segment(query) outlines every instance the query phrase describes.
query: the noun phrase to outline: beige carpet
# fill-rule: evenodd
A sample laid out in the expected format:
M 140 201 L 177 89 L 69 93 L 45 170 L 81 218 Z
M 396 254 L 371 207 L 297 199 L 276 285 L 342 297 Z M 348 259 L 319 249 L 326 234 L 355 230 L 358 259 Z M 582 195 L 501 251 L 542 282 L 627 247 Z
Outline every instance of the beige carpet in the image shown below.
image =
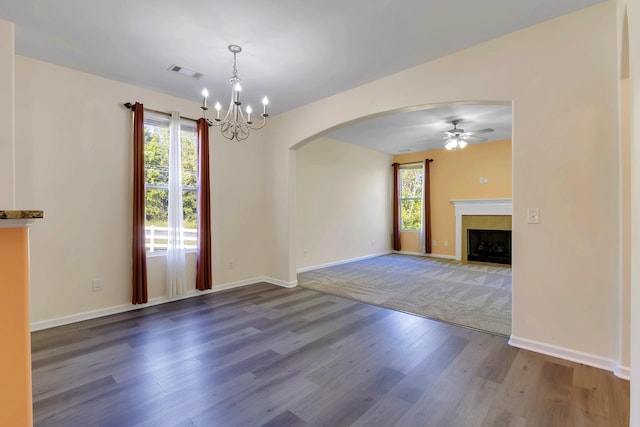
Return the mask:
M 512 279 L 510 267 L 469 264 L 433 258 L 392 254 L 297 274 L 299 286 L 380 306 L 412 313 L 446 322 L 507 336 L 511 334 L 511 291 Z

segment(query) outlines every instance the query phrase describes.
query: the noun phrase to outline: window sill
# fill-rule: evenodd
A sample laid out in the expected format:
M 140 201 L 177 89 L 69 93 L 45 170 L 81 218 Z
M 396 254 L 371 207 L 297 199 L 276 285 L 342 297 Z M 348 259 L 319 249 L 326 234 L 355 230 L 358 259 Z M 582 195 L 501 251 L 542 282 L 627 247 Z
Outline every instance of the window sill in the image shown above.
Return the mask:
M 146 257 L 149 258 L 162 257 L 166 257 L 167 252 L 165 251 L 156 251 L 152 252 L 146 252 Z M 185 254 L 197 253 L 199 251 L 196 249 L 185 249 Z
M 400 230 L 400 232 L 405 233 L 419 233 L 422 231 L 420 230 Z

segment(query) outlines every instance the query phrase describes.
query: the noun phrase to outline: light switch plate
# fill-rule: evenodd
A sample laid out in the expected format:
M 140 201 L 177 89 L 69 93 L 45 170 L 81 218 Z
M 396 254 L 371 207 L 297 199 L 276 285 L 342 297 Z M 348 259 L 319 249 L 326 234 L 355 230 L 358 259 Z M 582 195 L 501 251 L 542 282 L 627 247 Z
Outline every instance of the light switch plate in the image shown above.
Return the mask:
M 539 213 L 539 208 L 528 208 L 527 211 L 527 222 L 530 224 L 537 224 L 540 222 Z

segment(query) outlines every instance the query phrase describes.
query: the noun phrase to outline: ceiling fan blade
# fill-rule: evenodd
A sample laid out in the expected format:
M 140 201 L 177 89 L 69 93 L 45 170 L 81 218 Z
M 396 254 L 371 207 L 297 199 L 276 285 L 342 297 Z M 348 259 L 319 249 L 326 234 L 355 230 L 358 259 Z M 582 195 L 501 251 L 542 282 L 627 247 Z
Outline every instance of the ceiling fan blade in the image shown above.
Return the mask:
M 482 129 L 473 131 L 466 132 L 467 134 L 471 134 L 486 133 L 492 132 L 495 130 L 492 128 L 484 128 L 486 129 Z
M 488 138 L 471 135 L 470 135 L 460 138 L 463 140 L 465 140 L 471 142 L 483 142 L 487 141 Z

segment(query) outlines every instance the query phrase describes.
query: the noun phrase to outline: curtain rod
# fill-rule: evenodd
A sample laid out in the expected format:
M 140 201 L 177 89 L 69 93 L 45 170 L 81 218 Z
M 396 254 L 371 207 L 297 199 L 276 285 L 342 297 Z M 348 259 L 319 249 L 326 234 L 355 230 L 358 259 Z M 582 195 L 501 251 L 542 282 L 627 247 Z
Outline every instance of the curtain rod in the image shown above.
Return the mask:
M 413 162 L 399 163 L 397 162 L 392 164 L 392 167 L 395 164 L 401 165 L 399 166 L 406 165 L 420 164 L 423 162 L 421 161 L 416 161 L 418 162 Z M 432 162 L 435 160 L 433 159 L 424 159 L 427 160 L 428 162 Z
M 144 108 L 144 109 L 155 113 L 166 115 L 171 115 L 171 113 L 166 112 L 145 107 Z M 126 108 L 132 111 L 134 110 L 134 104 L 128 102 L 123 104 Z M 189 120 L 196 121 L 200 119 L 194 119 L 189 117 L 183 116 L 180 117 Z M 213 125 L 207 120 L 207 123 L 211 126 Z

